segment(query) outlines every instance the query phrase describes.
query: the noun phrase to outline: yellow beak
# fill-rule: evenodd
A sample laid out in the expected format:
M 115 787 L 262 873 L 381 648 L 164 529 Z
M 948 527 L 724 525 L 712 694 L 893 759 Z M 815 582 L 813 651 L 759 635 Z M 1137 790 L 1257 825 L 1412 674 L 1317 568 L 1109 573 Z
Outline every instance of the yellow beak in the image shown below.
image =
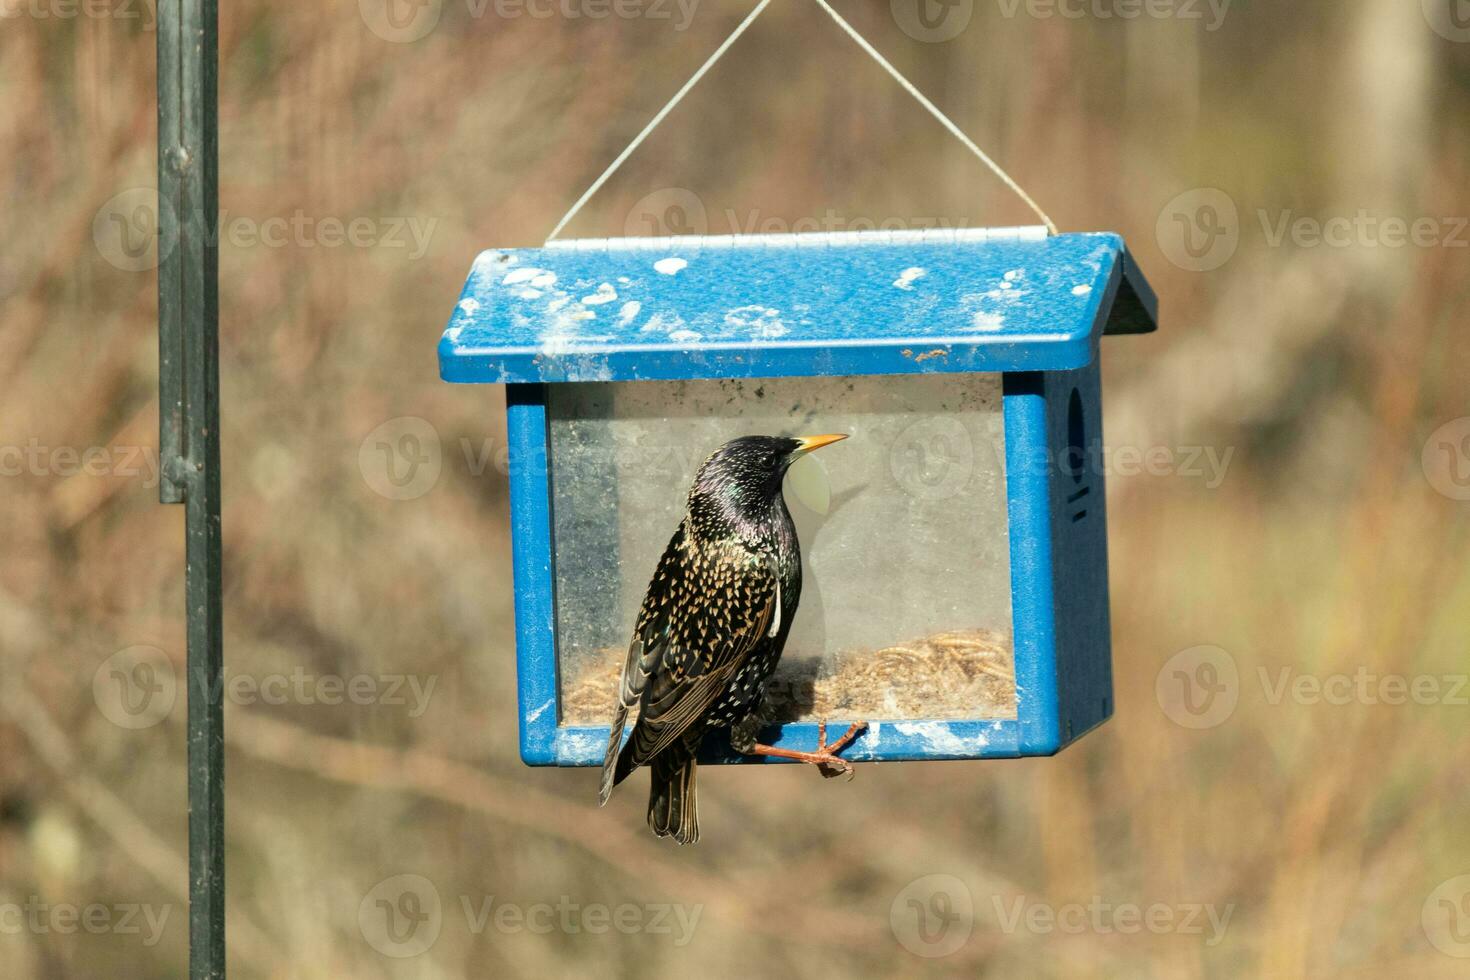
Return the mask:
M 826 434 L 796 438 L 799 446 L 796 452 L 800 454 L 806 454 L 831 444 L 848 438 L 848 434 Z

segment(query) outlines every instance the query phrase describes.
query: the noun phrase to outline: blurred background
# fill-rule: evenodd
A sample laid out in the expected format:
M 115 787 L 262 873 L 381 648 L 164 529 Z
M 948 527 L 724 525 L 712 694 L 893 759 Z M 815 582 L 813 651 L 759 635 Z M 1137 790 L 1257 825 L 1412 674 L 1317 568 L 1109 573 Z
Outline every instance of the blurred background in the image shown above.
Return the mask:
M 1034 977 L 1458 977 L 1470 972 L 1470 649 L 1470 344 L 1470 10 L 1462 0 L 1153 0 L 845 0 L 838 8 L 1069 229 L 1122 232 L 1162 298 L 1162 331 L 1104 343 L 1116 717 L 1053 760 L 864 766 L 851 784 L 796 767 L 706 769 L 700 774 L 704 841 L 681 850 L 646 833 L 642 781 L 598 812 L 593 770 L 527 770 L 517 758 L 502 389 L 441 384 L 434 347 L 477 250 L 535 243 L 753 5 L 733 0 L 367 0 L 321 4 L 256 0 L 222 5 L 219 80 L 229 933 L 237 977 L 840 975 Z M 155 34 L 148 0 L 0 0 L 0 472 L 0 973 L 17 978 L 186 975 L 183 510 L 157 504 Z M 567 236 L 1028 224 L 1032 217 L 812 4 L 788 0 L 773 6 L 567 230 Z

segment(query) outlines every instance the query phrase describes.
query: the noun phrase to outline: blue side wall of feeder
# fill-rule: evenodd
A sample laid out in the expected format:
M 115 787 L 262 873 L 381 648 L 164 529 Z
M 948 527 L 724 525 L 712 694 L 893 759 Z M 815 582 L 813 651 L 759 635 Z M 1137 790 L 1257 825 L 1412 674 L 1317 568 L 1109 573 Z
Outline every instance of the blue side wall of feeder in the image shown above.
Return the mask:
M 1118 237 L 1111 235 L 1046 236 L 1025 229 L 930 235 L 779 236 L 724 239 L 641 239 L 486 252 L 478 259 L 440 347 L 441 373 L 448 381 L 507 383 L 521 754 L 530 765 L 599 765 L 608 728 L 560 725 L 547 385 L 582 381 L 994 371 L 1002 374 L 1018 718 L 1014 719 L 877 721 L 843 754 L 855 762 L 1051 755 L 1110 716 L 1112 705 L 1104 480 L 1096 462 L 1102 437 L 1098 339 L 1105 333 L 1148 332 L 1156 323 L 1156 300 Z M 816 741 L 815 723 L 792 723 L 764 734 L 768 743 L 809 749 Z M 711 738 L 705 761 L 771 764 L 777 760 L 743 758 Z M 750 320 L 731 315 L 751 308 L 761 310 L 766 336 L 750 336 Z M 684 324 L 679 330 L 648 330 L 648 319 L 664 318 Z M 1011 300 L 1005 294 L 1024 288 L 1029 295 Z M 832 718 L 834 729 L 857 719 Z

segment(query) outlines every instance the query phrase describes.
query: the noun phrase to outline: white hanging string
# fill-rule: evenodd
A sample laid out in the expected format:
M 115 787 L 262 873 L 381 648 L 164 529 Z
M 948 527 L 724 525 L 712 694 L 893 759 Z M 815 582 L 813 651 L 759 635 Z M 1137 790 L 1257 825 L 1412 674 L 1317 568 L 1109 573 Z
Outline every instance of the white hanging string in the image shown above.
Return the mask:
M 702 78 L 767 7 L 772 0 L 762 0 L 706 61 L 582 195 L 558 223 L 546 240 L 550 244 L 588 201 Z
M 1006 184 L 1044 224 L 1049 234 L 1055 235 L 1059 232 L 1054 222 L 1019 185 L 932 102 L 901 74 L 860 34 L 830 6 L 827 0 L 814 1 L 870 56 L 956 138 Z M 708 72 L 769 5 L 772 0 L 762 0 L 703 64 L 589 187 L 559 221 L 545 241 L 550 244 L 582 208 Z
M 1055 223 L 1023 189 L 994 161 L 977 146 L 958 126 L 901 74 L 861 35 L 830 6 L 827 0 L 814 0 L 818 5 L 835 20 L 840 27 L 897 82 L 958 140 L 978 158 L 1016 194 L 1044 224 L 1051 235 L 1059 233 Z

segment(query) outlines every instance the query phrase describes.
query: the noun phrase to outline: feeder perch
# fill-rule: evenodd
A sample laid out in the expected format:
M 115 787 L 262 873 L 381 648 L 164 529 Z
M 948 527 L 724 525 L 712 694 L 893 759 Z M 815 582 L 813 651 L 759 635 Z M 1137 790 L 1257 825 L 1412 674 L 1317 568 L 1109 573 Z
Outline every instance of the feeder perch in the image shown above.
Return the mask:
M 1021 229 L 590 240 L 485 252 L 477 258 L 439 347 L 441 375 L 447 382 L 507 385 L 521 755 L 532 765 L 601 765 L 618 676 L 643 590 L 680 516 L 694 471 L 710 451 L 737 435 L 846 432 L 852 439 L 793 468 L 785 488 L 806 563 L 802 603 L 769 695 L 775 726 L 761 739 L 784 748 L 810 749 L 822 718 L 838 733 L 856 719 L 871 726 L 843 755 L 854 762 L 1050 755 L 1111 716 L 1112 700 L 1098 342 L 1101 335 L 1155 330 L 1156 299 L 1118 235 Z M 713 736 L 705 745 L 707 762 L 746 761 Z

